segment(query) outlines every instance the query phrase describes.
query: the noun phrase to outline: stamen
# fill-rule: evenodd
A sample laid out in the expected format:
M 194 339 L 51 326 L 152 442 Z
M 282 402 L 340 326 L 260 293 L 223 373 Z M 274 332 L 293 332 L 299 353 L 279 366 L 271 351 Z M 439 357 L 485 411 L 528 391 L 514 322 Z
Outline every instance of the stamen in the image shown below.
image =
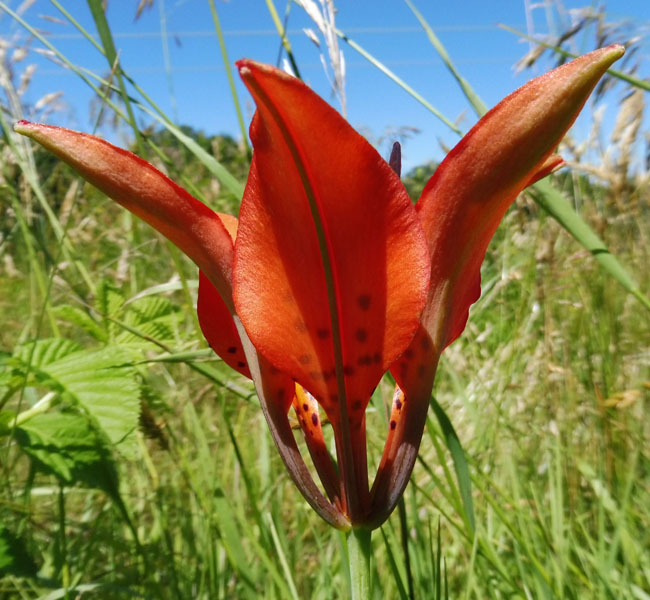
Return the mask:
M 398 141 L 394 142 L 389 160 L 389 164 L 393 171 L 401 178 L 401 145 Z

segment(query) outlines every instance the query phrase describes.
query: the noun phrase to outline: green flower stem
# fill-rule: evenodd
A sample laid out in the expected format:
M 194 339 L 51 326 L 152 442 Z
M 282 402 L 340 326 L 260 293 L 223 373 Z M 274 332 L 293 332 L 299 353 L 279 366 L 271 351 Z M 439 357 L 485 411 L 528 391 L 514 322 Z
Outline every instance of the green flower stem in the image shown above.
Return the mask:
M 371 547 L 371 530 L 364 528 L 352 528 L 346 535 L 350 576 L 351 596 L 351 600 L 367 600 L 370 596 L 370 569 Z

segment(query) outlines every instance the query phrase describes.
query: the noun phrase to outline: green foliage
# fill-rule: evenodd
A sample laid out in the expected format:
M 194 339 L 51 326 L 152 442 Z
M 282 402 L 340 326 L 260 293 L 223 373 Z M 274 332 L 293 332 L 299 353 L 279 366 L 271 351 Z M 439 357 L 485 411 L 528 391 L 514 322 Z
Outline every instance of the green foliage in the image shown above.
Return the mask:
M 118 498 L 117 470 L 108 445 L 103 437 L 92 425 L 91 421 L 85 415 L 70 413 L 48 413 L 35 416 L 17 428 L 14 433 L 16 440 L 24 452 L 34 460 L 39 470 L 55 476 L 62 484 L 69 485 L 80 484 L 87 487 L 100 489 L 114 499 Z
M 134 369 L 130 365 L 131 355 L 124 349 L 116 345 L 93 351 L 83 350 L 74 342 L 62 338 L 38 340 L 18 348 L 12 364 L 14 377 L 21 376 L 27 385 L 49 390 L 57 395 L 64 406 L 74 407 L 84 412 L 107 437 L 110 443 L 125 455 L 132 455 L 135 449 L 135 433 L 137 426 L 139 410 L 139 388 Z
M 47 152 L 13 144 L 9 127 L 3 129 L 0 198 L 0 299 L 3 323 L 0 335 L 0 598 L 311 598 L 318 600 L 346 597 L 348 583 L 341 538 L 316 519 L 294 488 L 276 454 L 250 385 L 206 353 L 194 317 L 196 271 L 162 241 L 76 178 Z M 487 254 L 483 270 L 483 296 L 473 309 L 467 331 L 445 353 L 416 469 L 400 507 L 372 541 L 374 598 L 646 598 L 650 596 L 650 431 L 646 413 L 650 400 L 649 323 L 646 311 L 588 256 L 589 243 L 578 245 L 535 204 L 524 198 L 511 211 Z M 159 124 L 139 133 L 147 157 L 215 209 L 235 214 L 250 161 L 242 145 L 230 138 L 174 127 L 152 107 Z M 647 186 L 634 189 L 635 204 L 620 206 L 615 187 L 570 172 L 554 178 L 574 213 L 606 242 L 608 250 L 638 278 L 638 289 L 650 289 L 650 212 Z M 369 453 L 378 456 L 385 433 L 384 411 L 391 400 L 391 385 L 377 388 L 369 415 Z M 427 163 L 408 173 L 403 180 L 414 201 L 437 165 Z M 99 99 L 106 110 L 113 110 L 108 93 Z M 122 71 L 124 86 L 138 86 Z M 215 182 L 222 168 L 231 178 Z M 105 50 L 111 32 L 103 30 Z M 369 54 L 348 38 L 353 49 Z
M 19 577 L 32 577 L 36 575 L 38 569 L 34 560 L 30 555 L 23 540 L 17 537 L 3 525 L 0 525 L 0 577 L 5 576 L 10 574 Z

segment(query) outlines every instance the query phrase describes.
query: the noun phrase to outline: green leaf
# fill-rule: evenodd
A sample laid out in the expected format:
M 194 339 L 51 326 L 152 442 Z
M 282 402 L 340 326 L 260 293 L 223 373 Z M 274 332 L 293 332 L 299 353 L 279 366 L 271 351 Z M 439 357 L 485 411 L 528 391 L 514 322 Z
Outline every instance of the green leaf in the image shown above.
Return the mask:
M 127 329 L 122 330 L 114 340 L 121 345 L 128 345 L 138 347 L 148 346 L 149 344 L 142 336 L 147 336 L 158 341 L 168 341 L 174 339 L 174 323 L 180 308 L 167 299 L 157 296 L 140 298 L 131 304 L 125 305 L 126 313 L 123 318 L 123 324 L 137 331 L 139 335 Z
M 15 432 L 17 442 L 42 471 L 54 475 L 64 484 L 71 485 L 78 483 L 86 487 L 100 489 L 106 492 L 113 499 L 119 501 L 117 473 L 113 459 L 105 439 L 92 425 L 90 420 L 85 415 L 70 413 L 47 413 L 38 415 L 21 425 Z
M 65 395 L 71 396 L 96 422 L 101 429 L 122 454 L 132 458 L 135 451 L 135 434 L 138 424 L 140 408 L 138 383 L 135 369 L 130 365 L 131 355 L 125 350 L 113 345 L 99 350 L 77 352 L 41 369 L 57 382 L 60 391 Z
M 35 562 L 29 553 L 23 540 L 17 537 L 5 527 L 0 524 L 0 577 L 8 575 L 12 575 L 20 577 L 30 577 L 36 575 L 38 568 Z
M 53 309 L 54 314 L 58 317 L 70 323 L 79 327 L 98 341 L 102 342 L 106 342 L 108 338 L 107 331 L 98 323 L 85 311 L 76 306 L 66 305 L 59 305 Z
M 87 350 L 75 343 L 64 339 L 47 339 L 23 345 L 17 352 L 14 361 L 17 369 L 26 370 L 28 366 L 35 380 L 34 385 L 57 392 L 68 402 L 85 410 L 99 428 L 124 456 L 133 457 L 135 450 L 135 432 L 138 426 L 140 406 L 139 397 L 140 389 L 135 368 L 131 365 L 132 357 L 127 350 L 118 346 L 107 346 L 98 350 Z
M 443 433 L 444 439 L 452 457 L 462 501 L 466 516 L 472 532 L 475 532 L 475 520 L 472 496 L 472 484 L 466 457 L 460 441 L 450 420 L 444 410 L 433 396 L 431 395 L 430 404 L 437 418 Z
M 34 369 L 39 369 L 43 366 L 49 364 L 81 350 L 81 346 L 74 341 L 62 338 L 44 338 L 21 345 L 16 351 L 14 355 L 15 359 L 24 365 Z
M 115 317 L 124 306 L 125 298 L 121 291 L 108 280 L 102 280 L 97 288 L 97 293 L 95 301 L 95 308 L 99 314 L 105 317 Z M 109 333 L 109 340 L 120 332 L 116 324 L 105 318 L 105 327 Z

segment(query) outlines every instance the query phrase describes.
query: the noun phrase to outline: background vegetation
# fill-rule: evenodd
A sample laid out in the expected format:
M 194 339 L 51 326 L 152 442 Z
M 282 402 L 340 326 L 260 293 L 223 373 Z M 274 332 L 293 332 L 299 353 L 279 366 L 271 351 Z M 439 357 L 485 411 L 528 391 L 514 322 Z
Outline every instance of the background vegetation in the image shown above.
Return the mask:
M 347 588 L 343 541 L 312 513 L 286 476 L 249 383 L 231 372 L 208 350 L 195 318 L 196 270 L 170 244 L 81 181 L 54 158 L 13 134 L 10 123 L 22 116 L 22 86 L 7 41 L 3 41 L 0 198 L 0 598 L 345 598 Z M 634 80 L 598 92 L 619 104 L 617 124 L 604 143 L 595 122 L 591 141 L 568 139 L 562 151 L 573 167 L 554 178 L 553 184 L 620 262 L 605 269 L 526 193 L 513 205 L 489 250 L 483 269 L 483 294 L 462 337 L 446 351 L 435 389 L 439 411 L 431 411 L 415 473 L 398 510 L 373 538 L 376 598 L 650 598 L 650 424 L 646 418 L 650 396 L 650 323 L 640 290 L 650 290 L 650 186 L 647 168 L 633 168 L 642 136 L 645 82 Z M 233 139 L 175 127 L 161 116 L 161 125 L 134 135 L 134 148 L 212 207 L 237 214 L 237 183 L 245 181 L 250 152 Z M 370 455 L 379 456 L 392 387 L 388 381 L 376 392 L 371 409 Z M 117 68 L 97 93 L 104 110 L 130 118 L 129 99 L 118 90 L 128 76 Z M 404 177 L 414 200 L 436 165 L 422 165 Z M 99 10 L 95 19 L 110 63 L 111 34 Z M 637 282 L 637 297 L 621 286 L 621 263 Z M 598 45 L 626 33 L 601 23 Z M 526 57 L 526 65 L 553 55 L 536 52 Z

